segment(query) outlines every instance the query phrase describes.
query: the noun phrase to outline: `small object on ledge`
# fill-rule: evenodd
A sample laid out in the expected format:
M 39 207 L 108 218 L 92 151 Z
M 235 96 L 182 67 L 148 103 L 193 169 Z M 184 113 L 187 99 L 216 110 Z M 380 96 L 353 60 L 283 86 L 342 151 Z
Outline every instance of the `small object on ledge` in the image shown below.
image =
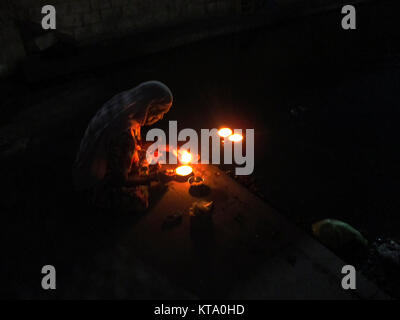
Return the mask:
M 200 176 L 193 176 L 189 178 L 188 181 L 192 188 L 193 187 L 199 187 L 203 185 L 204 183 L 204 179 Z
M 179 225 L 182 221 L 182 213 L 178 212 L 175 213 L 167 216 L 164 221 L 162 227 L 162 229 L 170 229 Z
M 165 171 L 165 175 L 172 177 L 175 175 L 175 171 L 172 169 L 168 169 Z
M 162 181 L 164 182 L 168 182 L 174 179 L 175 177 L 175 170 L 171 169 L 168 169 L 162 172 L 163 173 L 161 177 L 162 177 Z
M 192 196 L 198 197 L 202 197 L 206 195 L 210 192 L 210 188 L 204 183 L 204 179 L 200 176 L 193 176 L 189 178 L 188 181 L 190 185 L 189 192 Z
M 212 212 L 214 202 L 212 201 L 198 201 L 194 202 L 189 210 L 189 212 L 191 216 L 202 216 L 207 215 Z
M 190 226 L 191 234 L 194 240 L 198 239 L 197 240 L 203 245 L 212 238 L 213 232 L 213 223 L 212 219 L 213 201 L 195 201 L 189 210 L 190 218 Z

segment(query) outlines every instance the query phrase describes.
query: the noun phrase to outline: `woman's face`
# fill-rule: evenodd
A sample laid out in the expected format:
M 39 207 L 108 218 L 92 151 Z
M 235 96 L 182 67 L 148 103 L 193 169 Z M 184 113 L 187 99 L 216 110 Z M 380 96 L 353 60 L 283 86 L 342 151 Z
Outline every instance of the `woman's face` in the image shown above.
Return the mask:
M 147 115 L 147 117 L 145 125 L 151 125 L 157 122 L 162 119 L 164 115 L 168 112 L 171 106 L 171 104 L 166 104 L 168 105 L 159 105 L 151 106 Z

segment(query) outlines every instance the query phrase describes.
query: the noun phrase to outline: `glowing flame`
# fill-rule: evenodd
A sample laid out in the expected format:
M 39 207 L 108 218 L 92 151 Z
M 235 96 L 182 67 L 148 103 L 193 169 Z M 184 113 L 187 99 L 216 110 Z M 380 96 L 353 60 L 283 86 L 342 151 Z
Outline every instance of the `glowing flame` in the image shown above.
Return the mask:
M 228 139 L 233 142 L 238 142 L 243 140 L 243 136 L 240 134 L 232 134 L 234 135 L 230 135 Z
M 177 175 L 184 176 L 186 176 L 192 173 L 193 170 L 192 167 L 191 167 L 187 165 L 183 165 L 185 166 L 181 166 L 177 167 L 175 171 Z
M 190 163 L 191 162 L 193 157 L 192 157 L 191 153 L 187 152 L 189 151 L 184 150 L 180 155 L 180 158 L 179 159 L 181 163 L 186 164 Z
M 184 164 L 188 164 L 192 162 L 193 160 L 193 155 L 189 152 L 186 150 L 179 150 L 175 149 L 171 151 L 173 152 L 173 154 L 177 157 L 180 163 Z
M 232 134 L 232 130 L 229 128 L 221 128 L 218 132 L 219 136 L 224 138 L 230 136 Z

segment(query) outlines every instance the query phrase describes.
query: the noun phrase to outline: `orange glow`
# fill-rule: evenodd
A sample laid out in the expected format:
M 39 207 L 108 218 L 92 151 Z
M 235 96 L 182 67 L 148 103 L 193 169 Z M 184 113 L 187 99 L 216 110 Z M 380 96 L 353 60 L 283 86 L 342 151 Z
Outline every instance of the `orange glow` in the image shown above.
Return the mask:
M 219 136 L 224 138 L 229 136 L 232 135 L 232 130 L 229 128 L 221 128 L 218 132 Z
M 192 162 L 193 162 L 193 155 L 189 152 L 186 150 L 181 150 L 173 149 L 172 152 L 178 159 L 180 163 L 184 164 L 188 164 Z
M 183 166 L 177 167 L 175 171 L 177 175 L 184 176 L 186 176 L 192 173 L 193 170 L 192 167 L 188 166 L 189 165 L 185 165 Z
M 229 137 L 228 139 L 233 142 L 238 142 L 243 140 L 243 136 L 240 134 L 234 134 L 230 136 Z
M 179 159 L 180 162 L 184 164 L 187 164 L 191 162 L 193 157 L 192 157 L 191 153 L 187 152 L 189 151 L 183 150 L 185 151 L 181 152 Z

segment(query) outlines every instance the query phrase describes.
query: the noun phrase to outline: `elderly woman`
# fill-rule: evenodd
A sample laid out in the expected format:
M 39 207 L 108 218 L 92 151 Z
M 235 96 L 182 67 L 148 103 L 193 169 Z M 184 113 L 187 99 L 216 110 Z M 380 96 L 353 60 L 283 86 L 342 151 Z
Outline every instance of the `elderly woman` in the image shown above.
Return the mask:
M 148 208 L 148 187 L 151 181 L 158 179 L 157 171 L 149 174 L 148 170 L 143 170 L 140 154 L 141 146 L 141 138 L 140 131 L 142 126 L 151 125 L 163 118 L 164 114 L 168 112 L 172 105 L 173 97 L 169 88 L 161 82 L 155 81 L 145 82 L 134 88 L 116 95 L 112 99 L 105 103 L 92 119 L 81 142 L 74 166 L 74 175 L 76 188 L 89 194 L 94 205 L 106 208 L 120 209 L 124 211 L 141 210 Z

